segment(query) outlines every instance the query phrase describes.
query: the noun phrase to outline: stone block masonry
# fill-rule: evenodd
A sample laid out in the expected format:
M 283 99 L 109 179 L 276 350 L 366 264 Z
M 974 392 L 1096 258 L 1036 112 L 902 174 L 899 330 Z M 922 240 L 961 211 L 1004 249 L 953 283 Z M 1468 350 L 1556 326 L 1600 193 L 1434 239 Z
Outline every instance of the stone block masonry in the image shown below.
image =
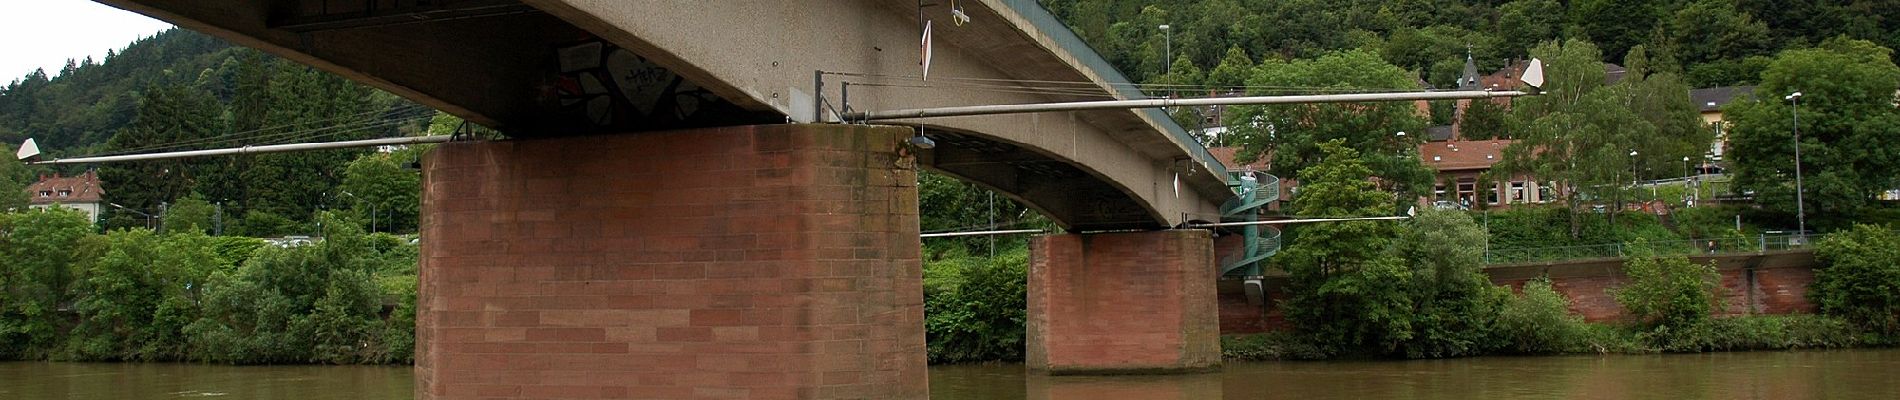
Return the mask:
M 429 154 L 425 174 L 416 363 L 418 399 L 844 398 L 921 399 L 927 395 L 914 161 L 901 147 L 909 128 L 844 125 L 766 125 L 604 136 L 445 144 Z
M 1814 279 L 1814 269 L 1819 266 L 1810 250 L 1795 250 L 1758 253 L 1703 255 L 1689 257 L 1695 263 L 1715 262 L 1720 276 L 1722 306 L 1714 311 L 1717 316 L 1756 314 L 1783 314 L 1814 313 L 1817 307 L 1806 298 L 1807 289 Z M 1591 322 L 1624 321 L 1628 316 L 1610 291 L 1626 282 L 1628 278 L 1622 273 L 1623 259 L 1589 259 L 1557 262 L 1494 266 L 1485 270 L 1493 282 L 1517 290 L 1528 280 L 1541 276 L 1550 276 L 1554 289 L 1569 298 L 1571 311 Z M 1249 304 L 1239 281 L 1224 280 L 1219 287 L 1221 330 L 1222 334 L 1244 334 L 1291 329 L 1275 298 L 1284 300 L 1285 276 L 1270 276 L 1265 279 L 1268 299 L 1264 305 Z
M 1209 370 L 1220 366 L 1219 319 L 1215 296 L 1216 272 L 1211 234 L 1197 229 L 1148 232 L 1044 235 L 1031 239 L 1026 360 L 1029 368 L 1054 374 L 1167 373 Z

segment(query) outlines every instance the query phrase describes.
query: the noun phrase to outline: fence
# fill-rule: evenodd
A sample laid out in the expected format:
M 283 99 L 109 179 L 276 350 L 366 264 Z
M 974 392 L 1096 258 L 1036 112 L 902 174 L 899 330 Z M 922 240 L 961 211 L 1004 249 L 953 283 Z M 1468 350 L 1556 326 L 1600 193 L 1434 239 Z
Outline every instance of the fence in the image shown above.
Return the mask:
M 1674 241 L 1631 242 L 1590 245 L 1500 249 L 1487 249 L 1483 258 L 1486 264 L 1511 264 L 1597 258 L 1619 258 L 1636 256 L 1750 253 L 1804 248 L 1826 236 L 1817 234 L 1797 234 L 1775 235 L 1760 234 L 1753 237 L 1736 237 Z

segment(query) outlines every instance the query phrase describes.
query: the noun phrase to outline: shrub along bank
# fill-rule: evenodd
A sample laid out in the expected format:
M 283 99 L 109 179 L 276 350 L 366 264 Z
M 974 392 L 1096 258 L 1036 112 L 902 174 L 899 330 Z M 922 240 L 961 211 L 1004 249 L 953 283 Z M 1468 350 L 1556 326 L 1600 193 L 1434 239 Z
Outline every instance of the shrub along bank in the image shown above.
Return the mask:
M 1630 281 L 1611 291 L 1618 303 L 1628 310 L 1632 320 L 1614 324 L 1585 323 L 1582 318 L 1569 312 L 1569 301 L 1542 278 L 1525 283 L 1519 292 L 1497 298 L 1494 307 L 1474 307 L 1456 316 L 1474 326 L 1489 326 L 1474 341 L 1480 344 L 1459 355 L 1502 354 L 1636 353 L 1835 348 L 1900 344 L 1900 281 L 1900 235 L 1886 228 L 1862 225 L 1817 243 L 1816 252 L 1823 263 L 1808 294 L 1822 310 L 1817 315 L 1750 315 L 1721 318 L 1712 317 L 1721 297 L 1719 278 L 1713 265 L 1692 263 L 1685 257 L 1635 257 L 1625 265 Z M 1317 359 L 1345 356 L 1435 357 L 1440 355 L 1393 351 L 1382 347 L 1341 346 L 1296 319 L 1294 331 L 1223 338 L 1223 353 L 1232 360 Z M 1440 320 L 1420 314 L 1419 319 Z
M 196 361 L 241 364 L 288 363 L 378 364 L 411 362 L 414 337 L 416 247 L 403 238 L 385 234 L 368 234 L 347 220 L 320 213 L 326 239 L 312 245 L 282 248 L 251 238 L 206 236 L 199 229 L 175 229 L 166 235 L 143 229 L 113 230 L 101 235 L 76 211 L 53 209 L 0 214 L 0 360 L 138 361 Z

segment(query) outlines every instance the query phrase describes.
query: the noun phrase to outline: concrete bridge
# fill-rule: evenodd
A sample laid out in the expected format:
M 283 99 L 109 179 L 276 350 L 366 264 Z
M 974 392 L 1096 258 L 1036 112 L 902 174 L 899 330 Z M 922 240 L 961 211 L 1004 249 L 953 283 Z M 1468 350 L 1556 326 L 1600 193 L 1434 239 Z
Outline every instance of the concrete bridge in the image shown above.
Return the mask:
M 1195 220 L 1219 220 L 1219 205 L 1233 197 L 1225 168 L 1159 110 L 1098 110 L 893 121 L 896 125 L 840 124 L 840 116 L 855 110 L 1138 98 L 1125 78 L 1032 0 L 991 0 L 919 3 L 894 0 L 736 1 L 480 0 L 99 0 L 363 82 L 509 134 L 514 140 L 444 144 L 430 155 L 425 169 L 417 358 L 418 398 L 921 398 L 927 395 L 915 171 L 924 167 L 989 187 L 1043 212 L 1073 233 L 1034 238 L 1030 294 L 1029 366 L 1057 373 L 1203 370 L 1219 364 L 1212 239 L 1206 230 L 1167 230 Z M 920 79 L 920 19 L 932 23 L 930 79 Z M 928 149 L 904 145 L 919 128 L 938 145 Z M 1062 82 L 1063 90 L 1028 89 L 1011 82 Z

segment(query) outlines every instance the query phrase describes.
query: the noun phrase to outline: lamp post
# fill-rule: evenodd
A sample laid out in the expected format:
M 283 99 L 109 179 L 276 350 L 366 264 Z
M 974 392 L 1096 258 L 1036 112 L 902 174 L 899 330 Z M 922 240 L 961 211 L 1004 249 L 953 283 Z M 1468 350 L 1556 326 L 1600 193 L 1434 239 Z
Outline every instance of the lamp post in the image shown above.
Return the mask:
M 1682 159 L 1685 167 L 1684 188 L 1687 189 L 1691 188 L 1690 181 L 1696 178 L 1690 163 L 1690 157 L 1685 155 Z M 1685 197 L 1685 199 L 1689 206 L 1693 206 L 1695 197 L 1699 195 L 1699 193 L 1692 192 Z
M 1171 25 L 1167 24 L 1158 25 L 1158 29 L 1164 32 L 1164 58 L 1163 62 L 1164 68 L 1164 74 L 1171 73 L 1171 65 L 1172 61 L 1171 50 Z
M 1792 127 L 1794 144 L 1795 167 L 1797 188 L 1796 196 L 1797 204 L 1798 234 L 1806 235 L 1805 222 L 1805 215 L 1803 193 L 1801 160 L 1800 151 L 1800 141 L 1798 115 L 1799 100 L 1802 96 L 1802 92 L 1796 91 L 1783 98 L 1792 102 L 1791 114 L 1793 123 Z
M 1631 162 L 1632 178 L 1632 187 L 1636 186 L 1640 184 L 1640 179 L 1637 174 L 1638 174 L 1636 159 L 1636 155 L 1640 154 L 1636 150 L 1632 149 L 1629 153 Z
M 349 196 L 359 201 L 359 202 L 368 203 L 372 206 L 371 218 L 372 222 L 371 232 L 377 232 L 377 217 L 378 205 L 367 201 L 345 190 L 340 192 L 343 194 Z
M 147 228 L 149 229 L 153 228 L 154 223 L 153 222 L 156 217 L 150 214 L 127 207 L 114 203 L 106 203 L 106 204 L 116 208 L 134 213 L 143 216 L 147 218 Z
M 1405 153 L 1405 149 L 1408 145 L 1405 140 L 1406 132 L 1402 131 L 1397 131 L 1395 134 L 1399 145 L 1398 154 L 1402 157 Z

